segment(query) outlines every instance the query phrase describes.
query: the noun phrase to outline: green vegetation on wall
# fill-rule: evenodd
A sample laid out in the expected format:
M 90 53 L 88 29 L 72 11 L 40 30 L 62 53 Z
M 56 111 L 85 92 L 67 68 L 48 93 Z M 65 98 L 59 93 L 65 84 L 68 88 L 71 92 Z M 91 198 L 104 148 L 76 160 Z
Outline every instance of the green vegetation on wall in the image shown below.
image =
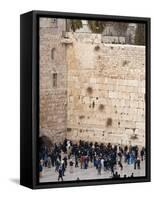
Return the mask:
M 93 33 L 102 33 L 104 31 L 106 24 L 106 23 L 101 21 L 89 20 L 88 23 L 88 25 L 90 29 Z
M 68 26 L 69 28 L 70 29 L 75 32 L 76 30 L 82 28 L 82 20 L 69 20 Z

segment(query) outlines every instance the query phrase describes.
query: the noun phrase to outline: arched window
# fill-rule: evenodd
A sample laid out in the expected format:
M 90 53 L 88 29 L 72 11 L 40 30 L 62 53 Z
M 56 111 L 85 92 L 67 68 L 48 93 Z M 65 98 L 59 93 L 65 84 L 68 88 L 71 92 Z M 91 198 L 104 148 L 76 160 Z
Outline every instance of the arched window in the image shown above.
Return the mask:
M 54 48 L 52 48 L 51 51 L 51 59 L 54 60 L 55 58 L 55 53 L 56 49 Z

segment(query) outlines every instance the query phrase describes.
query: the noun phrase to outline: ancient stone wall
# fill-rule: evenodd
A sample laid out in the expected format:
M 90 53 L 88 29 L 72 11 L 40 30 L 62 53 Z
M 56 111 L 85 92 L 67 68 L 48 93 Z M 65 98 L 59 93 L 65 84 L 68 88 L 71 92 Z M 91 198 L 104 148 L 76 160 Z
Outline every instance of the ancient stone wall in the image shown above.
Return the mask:
M 61 44 L 62 33 L 65 29 L 65 21 L 61 19 L 56 20 L 51 18 L 40 18 L 40 77 L 40 136 L 45 135 L 49 137 L 53 142 L 62 141 L 64 138 L 66 133 L 67 107 L 66 101 L 67 99 L 66 79 L 67 74 L 65 49 L 65 45 Z
M 61 19 L 56 20 L 49 18 L 41 18 L 40 21 L 40 135 L 47 135 L 53 142 L 61 142 L 65 137 L 77 141 L 81 139 L 88 141 L 109 142 L 123 144 L 132 144 L 145 145 L 145 47 L 141 46 L 110 44 L 103 44 L 101 34 L 81 33 L 65 33 L 65 20 Z
M 69 33 L 69 37 L 73 43 L 67 46 L 67 58 L 68 78 L 67 93 L 68 91 L 67 100 L 68 104 L 67 111 L 67 137 L 73 140 L 77 140 L 81 139 L 89 141 L 108 142 L 123 144 L 132 144 L 145 145 L 145 47 L 143 46 L 108 44 L 101 43 L 101 38 L 100 34 L 76 33 Z

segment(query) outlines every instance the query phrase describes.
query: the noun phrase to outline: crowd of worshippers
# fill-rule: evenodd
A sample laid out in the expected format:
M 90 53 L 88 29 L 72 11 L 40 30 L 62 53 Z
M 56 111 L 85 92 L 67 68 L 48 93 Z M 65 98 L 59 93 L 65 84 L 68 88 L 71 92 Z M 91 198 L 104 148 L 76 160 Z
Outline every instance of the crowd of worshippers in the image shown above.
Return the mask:
M 63 176 L 65 176 L 65 172 L 69 164 L 70 173 L 74 173 L 74 168 L 80 167 L 82 169 L 87 169 L 94 166 L 96 168 L 98 175 L 101 175 L 101 171 L 110 171 L 112 178 L 120 178 L 120 176 L 116 170 L 118 166 L 123 171 L 123 164 L 122 160 L 129 165 L 132 164 L 134 165 L 134 169 L 140 169 L 140 163 L 144 160 L 145 154 L 145 147 L 139 150 L 138 146 L 128 146 L 112 145 L 111 143 L 105 144 L 101 143 L 101 144 L 90 142 L 79 141 L 79 143 L 73 143 L 72 141 L 65 139 L 63 143 L 55 144 L 50 148 L 48 148 L 44 145 L 40 146 L 39 157 L 40 162 L 39 167 L 40 176 L 42 176 L 42 172 L 44 167 L 48 167 L 49 168 L 54 167 L 56 172 L 58 173 L 58 181 L 61 180 L 63 181 Z M 133 172 L 130 177 L 134 176 Z M 128 177 L 124 174 L 124 178 Z

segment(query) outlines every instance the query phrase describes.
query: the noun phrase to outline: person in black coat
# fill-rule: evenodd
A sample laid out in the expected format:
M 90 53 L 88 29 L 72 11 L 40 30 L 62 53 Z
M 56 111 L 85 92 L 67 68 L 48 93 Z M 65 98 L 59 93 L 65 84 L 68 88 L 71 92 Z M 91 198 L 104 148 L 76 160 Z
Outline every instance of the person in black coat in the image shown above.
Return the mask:
M 58 181 L 61 179 L 63 182 L 63 170 L 61 166 L 60 165 L 58 172 Z

